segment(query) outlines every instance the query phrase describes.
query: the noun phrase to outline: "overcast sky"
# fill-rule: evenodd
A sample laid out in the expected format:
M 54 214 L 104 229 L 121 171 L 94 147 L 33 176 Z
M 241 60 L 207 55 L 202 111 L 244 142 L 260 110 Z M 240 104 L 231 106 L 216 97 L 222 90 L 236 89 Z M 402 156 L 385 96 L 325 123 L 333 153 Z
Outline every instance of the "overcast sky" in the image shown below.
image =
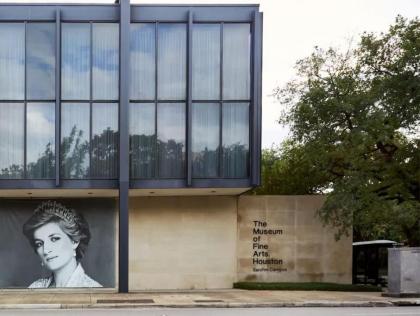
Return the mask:
M 344 47 L 351 37 L 355 42 L 363 31 L 372 31 L 377 32 L 386 31 L 393 22 L 398 14 L 408 18 L 418 16 L 420 12 L 420 0 L 262 0 L 258 1 L 240 0 L 209 0 L 205 1 L 195 0 L 131 0 L 131 3 L 176 4 L 207 3 L 211 4 L 230 3 L 260 3 L 260 9 L 264 14 L 263 95 L 263 117 L 262 142 L 263 148 L 270 147 L 273 143 L 278 144 L 287 136 L 287 128 L 282 128 L 276 121 L 280 114 L 280 106 L 270 95 L 275 87 L 282 86 L 294 76 L 294 65 L 297 60 L 309 55 L 312 51 L 314 46 L 327 47 Z M 57 1 L 39 0 L 39 2 L 111 3 L 115 2 L 110 0 L 68 1 Z M 0 0 L 0 2 L 30 2 L 18 0 Z

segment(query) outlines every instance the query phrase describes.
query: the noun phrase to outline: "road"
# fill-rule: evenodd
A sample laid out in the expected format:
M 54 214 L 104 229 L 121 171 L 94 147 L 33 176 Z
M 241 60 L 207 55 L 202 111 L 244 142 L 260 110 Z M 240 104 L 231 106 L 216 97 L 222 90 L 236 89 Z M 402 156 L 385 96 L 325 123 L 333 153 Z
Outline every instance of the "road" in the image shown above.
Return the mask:
M 132 309 L 91 309 L 77 310 L 78 309 L 67 310 L 0 310 L 0 316 L 6 315 L 39 316 L 59 315 L 68 316 L 78 316 L 82 315 L 95 316 L 112 316 L 117 315 L 132 316 L 136 315 L 143 316 L 239 316 L 307 316 L 368 316 L 420 316 L 420 307 L 398 307 L 370 308 L 310 308 L 306 307 L 304 308 L 192 308 L 184 309 L 180 308 L 172 309 L 150 308 Z

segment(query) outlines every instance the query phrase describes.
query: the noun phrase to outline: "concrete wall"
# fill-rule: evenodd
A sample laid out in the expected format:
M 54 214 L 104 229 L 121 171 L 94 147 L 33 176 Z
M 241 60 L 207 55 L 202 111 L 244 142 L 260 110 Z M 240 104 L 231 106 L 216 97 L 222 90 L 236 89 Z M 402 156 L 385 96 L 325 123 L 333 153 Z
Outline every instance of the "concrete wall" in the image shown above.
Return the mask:
M 238 281 L 303 282 L 327 282 L 352 283 L 352 240 L 351 236 L 336 242 L 334 236 L 334 231 L 329 227 L 324 227 L 316 216 L 316 210 L 321 207 L 324 200 L 323 196 L 240 196 L 238 204 Z M 268 261 L 255 261 L 255 259 Z
M 351 283 L 352 263 L 352 238 L 348 237 L 336 242 L 331 228 L 324 227 L 316 216 L 316 210 L 323 204 L 323 197 L 319 196 L 186 196 L 182 197 L 130 197 L 130 290 L 169 289 L 204 289 L 231 288 L 235 281 L 271 281 L 310 282 L 308 281 Z M 267 264 L 253 263 L 253 259 L 262 260 L 274 260 Z
M 130 199 L 130 271 L 130 291 L 150 289 L 192 289 L 231 288 L 236 278 L 236 243 L 237 221 L 237 196 L 226 197 L 138 197 Z

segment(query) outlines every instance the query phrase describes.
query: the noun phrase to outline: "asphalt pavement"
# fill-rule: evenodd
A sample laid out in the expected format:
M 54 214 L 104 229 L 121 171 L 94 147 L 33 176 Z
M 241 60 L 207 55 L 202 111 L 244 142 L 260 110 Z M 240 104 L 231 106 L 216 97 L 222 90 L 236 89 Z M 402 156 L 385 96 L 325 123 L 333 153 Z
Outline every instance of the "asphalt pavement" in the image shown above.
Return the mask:
M 415 316 L 420 316 L 420 307 L 376 307 L 371 308 L 351 307 L 345 308 L 240 308 L 236 309 L 228 308 L 186 308 L 164 309 L 159 308 L 123 309 L 84 309 L 80 310 L 76 309 L 70 310 L 4 310 L 0 311 L 0 315 L 35 316 L 47 316 L 51 315 L 76 316 L 82 315 L 91 316 L 114 316 L 118 315 L 131 316 L 139 315 L 140 316 L 239 316 L 237 315 L 246 316 L 318 316 Z

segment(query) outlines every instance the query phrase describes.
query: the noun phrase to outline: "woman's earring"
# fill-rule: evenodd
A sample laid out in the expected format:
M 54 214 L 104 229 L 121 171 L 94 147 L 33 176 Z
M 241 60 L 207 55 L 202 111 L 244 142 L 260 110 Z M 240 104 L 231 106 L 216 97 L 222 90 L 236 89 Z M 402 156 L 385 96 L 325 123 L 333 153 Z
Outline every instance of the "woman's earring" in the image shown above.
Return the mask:
M 41 262 L 41 266 L 43 267 L 44 266 L 44 262 L 42 260 Z
M 76 250 L 73 251 L 73 256 L 76 257 Z

